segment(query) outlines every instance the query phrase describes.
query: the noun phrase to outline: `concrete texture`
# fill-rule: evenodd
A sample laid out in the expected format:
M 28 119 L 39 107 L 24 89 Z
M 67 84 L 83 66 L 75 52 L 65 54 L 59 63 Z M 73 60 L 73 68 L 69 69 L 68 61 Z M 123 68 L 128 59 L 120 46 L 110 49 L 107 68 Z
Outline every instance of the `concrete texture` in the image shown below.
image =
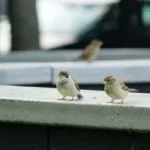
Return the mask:
M 119 78 L 125 82 L 132 83 L 145 83 L 150 82 L 150 76 L 149 78 L 150 70 L 150 59 L 139 59 L 137 60 L 114 60 L 100 61 L 96 61 L 92 63 L 80 62 L 62 62 L 40 63 L 4 63 L 0 64 L 0 84 L 23 84 L 23 85 L 27 84 L 50 83 L 55 84 L 56 77 L 58 72 L 61 70 L 65 70 L 69 71 L 71 75 L 75 77 L 79 84 L 101 84 L 105 76 L 112 75 L 119 77 Z
M 56 99 L 61 97 L 55 88 L 38 88 L 32 87 L 4 86 L 0 86 L 0 121 L 3 122 L 21 122 L 42 124 L 59 125 L 66 125 L 86 127 L 106 128 L 134 130 L 146 130 L 150 131 L 150 94 L 134 93 L 129 93 L 129 96 L 125 100 L 125 104 L 110 104 L 106 103 L 111 99 L 102 91 L 95 91 L 81 90 L 82 94 L 84 95 L 84 99 L 80 101 L 61 101 Z

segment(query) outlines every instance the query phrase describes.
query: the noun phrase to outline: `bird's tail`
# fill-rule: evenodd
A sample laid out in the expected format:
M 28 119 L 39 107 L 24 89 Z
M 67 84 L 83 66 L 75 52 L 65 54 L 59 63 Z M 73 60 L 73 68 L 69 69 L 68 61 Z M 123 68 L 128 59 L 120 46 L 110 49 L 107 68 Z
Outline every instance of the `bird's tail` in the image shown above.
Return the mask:
M 137 89 L 133 89 L 129 88 L 129 91 L 132 92 L 139 92 L 139 90 Z
M 82 94 L 80 93 L 77 95 L 78 99 L 83 99 L 84 98 Z

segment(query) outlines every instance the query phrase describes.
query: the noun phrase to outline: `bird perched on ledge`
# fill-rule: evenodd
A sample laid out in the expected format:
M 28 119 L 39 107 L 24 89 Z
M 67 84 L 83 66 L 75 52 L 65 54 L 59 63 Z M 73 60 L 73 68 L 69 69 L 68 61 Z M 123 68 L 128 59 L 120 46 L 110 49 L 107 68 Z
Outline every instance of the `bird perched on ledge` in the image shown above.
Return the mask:
M 95 40 L 97 39 L 93 40 L 92 41 L 87 47 L 86 46 L 82 54 L 76 59 L 73 61 L 86 61 L 93 62 L 91 61 L 95 60 L 97 54 L 100 50 L 100 49 L 103 44 L 103 42 L 99 40 Z
M 127 96 L 129 92 L 138 92 L 138 90 L 136 89 L 129 89 L 122 81 L 117 78 L 113 76 L 108 76 L 104 78 L 104 89 L 107 95 L 111 97 L 113 99 L 107 103 L 113 103 L 115 99 L 116 100 L 119 99 L 122 101 L 119 103 L 123 103 L 123 101 Z
M 56 79 L 56 85 L 57 89 L 62 96 L 64 96 L 59 100 L 63 100 L 66 99 L 64 98 L 68 96 L 72 97 L 72 99 L 73 101 L 75 96 L 77 96 L 78 99 L 82 99 L 84 98 L 80 92 L 80 89 L 77 82 L 76 81 L 67 71 L 60 71 L 58 74 L 58 75 Z

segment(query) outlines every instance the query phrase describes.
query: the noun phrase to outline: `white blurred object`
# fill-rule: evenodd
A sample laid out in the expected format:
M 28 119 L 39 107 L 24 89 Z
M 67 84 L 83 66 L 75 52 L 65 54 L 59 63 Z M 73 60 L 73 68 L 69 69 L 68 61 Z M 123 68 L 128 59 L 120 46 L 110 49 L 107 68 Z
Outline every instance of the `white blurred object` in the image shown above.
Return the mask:
M 41 48 L 45 49 L 63 45 L 68 43 L 72 43 L 76 41 L 76 37 L 78 33 L 82 32 L 91 26 L 91 24 L 95 21 L 107 11 L 109 7 L 108 5 L 103 6 L 105 5 L 100 6 L 95 4 L 94 3 L 95 0 L 88 1 L 95 6 L 88 6 L 87 0 L 83 1 L 83 0 L 74 1 L 75 3 L 72 3 L 73 1 L 65 0 L 37 0 L 36 6 L 39 23 L 40 33 L 40 42 Z M 10 40 L 11 37 L 10 32 L 10 26 L 9 22 L 6 17 L 6 19 L 0 22 L 0 53 L 3 54 L 7 54 L 10 50 L 11 45 Z M 80 3 L 82 2 L 80 1 L 84 2 L 86 3 Z M 111 0 L 106 0 L 109 1 Z
M 11 43 L 10 42 L 11 38 L 10 33 L 10 25 L 8 19 L 7 20 L 5 16 L 5 20 L 4 18 L 0 23 L 0 54 L 3 54 L 1 55 L 6 54 L 9 52 L 9 51 Z

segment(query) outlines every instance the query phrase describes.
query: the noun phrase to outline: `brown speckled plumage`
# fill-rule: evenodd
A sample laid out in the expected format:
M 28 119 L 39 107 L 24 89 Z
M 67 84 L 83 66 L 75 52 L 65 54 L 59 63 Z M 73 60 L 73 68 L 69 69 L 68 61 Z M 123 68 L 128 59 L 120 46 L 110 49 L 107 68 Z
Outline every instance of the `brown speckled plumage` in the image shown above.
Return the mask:
M 76 60 L 86 60 L 89 61 L 87 60 L 91 61 L 94 60 L 97 54 L 100 50 L 100 48 L 103 44 L 103 42 L 99 40 L 95 39 L 93 40 L 92 41 L 88 46 L 86 46 L 83 52 Z

